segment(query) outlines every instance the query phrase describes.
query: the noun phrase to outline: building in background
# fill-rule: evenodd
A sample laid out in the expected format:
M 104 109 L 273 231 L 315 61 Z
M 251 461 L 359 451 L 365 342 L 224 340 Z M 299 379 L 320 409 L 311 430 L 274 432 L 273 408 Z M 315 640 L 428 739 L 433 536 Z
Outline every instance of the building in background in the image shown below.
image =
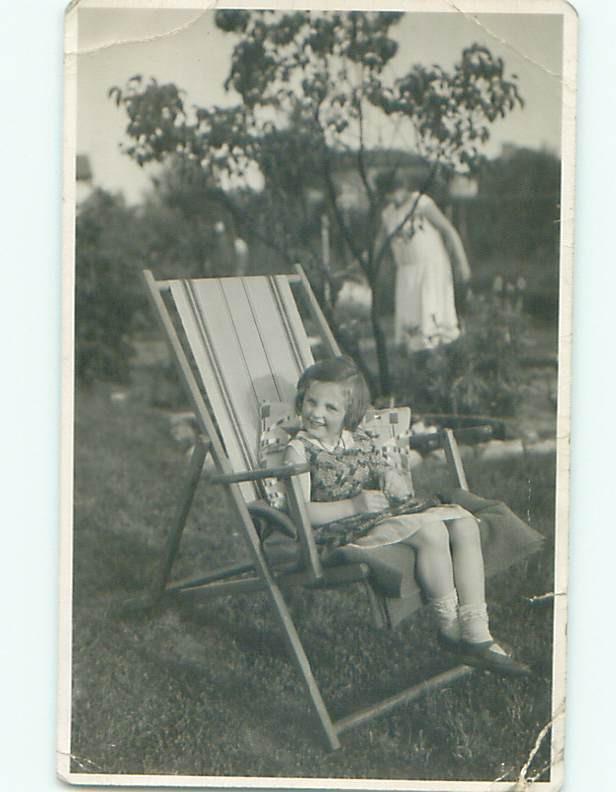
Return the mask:
M 89 156 L 85 154 L 77 154 L 76 159 L 76 204 L 78 208 L 91 194 L 94 188 L 93 181 L 93 175 Z

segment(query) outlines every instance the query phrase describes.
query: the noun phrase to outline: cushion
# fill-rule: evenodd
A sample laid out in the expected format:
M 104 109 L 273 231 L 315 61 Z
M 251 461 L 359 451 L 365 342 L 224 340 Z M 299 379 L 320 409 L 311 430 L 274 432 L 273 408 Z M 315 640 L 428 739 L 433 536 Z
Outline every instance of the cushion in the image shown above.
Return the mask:
M 263 468 L 274 467 L 282 465 L 285 451 L 289 441 L 299 430 L 301 426 L 299 417 L 295 414 L 294 405 L 282 402 L 262 402 L 260 406 L 260 434 L 257 454 L 259 466 Z M 284 482 L 274 478 L 267 478 L 262 481 L 263 495 L 270 506 L 284 510 L 286 506 L 286 494 Z

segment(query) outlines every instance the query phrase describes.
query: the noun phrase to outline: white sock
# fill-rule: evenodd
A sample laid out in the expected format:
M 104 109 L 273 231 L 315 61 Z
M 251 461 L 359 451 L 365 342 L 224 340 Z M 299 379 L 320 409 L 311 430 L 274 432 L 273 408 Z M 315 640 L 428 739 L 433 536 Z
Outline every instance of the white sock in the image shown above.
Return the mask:
M 475 604 L 461 605 L 458 610 L 459 616 L 459 622 L 462 639 L 470 643 L 480 643 L 494 640 L 493 639 L 489 629 L 489 623 L 486 602 Z
M 429 604 L 438 626 L 439 631 L 446 637 L 455 641 L 459 640 L 461 636 L 460 626 L 458 616 L 458 599 L 456 590 L 452 590 L 450 594 L 440 598 L 434 598 L 429 601 Z

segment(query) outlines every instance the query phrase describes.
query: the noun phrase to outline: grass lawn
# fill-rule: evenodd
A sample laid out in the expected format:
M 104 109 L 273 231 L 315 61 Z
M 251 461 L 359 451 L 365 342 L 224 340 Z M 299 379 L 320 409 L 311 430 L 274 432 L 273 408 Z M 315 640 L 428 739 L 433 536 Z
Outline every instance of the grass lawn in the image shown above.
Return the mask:
M 305 777 L 490 780 L 517 777 L 542 727 L 550 720 L 552 606 L 531 607 L 524 598 L 553 590 L 554 458 L 547 456 L 468 465 L 468 477 L 477 493 L 502 499 L 548 538 L 544 551 L 488 585 L 493 632 L 507 641 L 535 670 L 530 678 L 516 681 L 480 672 L 342 736 L 342 750 L 326 752 L 298 676 L 288 659 L 282 636 L 261 595 L 234 596 L 199 605 L 175 605 L 151 615 L 118 616 L 114 606 L 129 596 L 144 591 L 151 580 L 186 468 L 186 458 L 170 435 L 167 419 L 136 400 L 113 404 L 103 388 L 81 393 L 77 401 L 75 463 L 74 595 L 72 748 L 73 772 Z M 290 607 L 324 696 L 336 716 L 455 664 L 437 648 L 431 625 L 423 612 L 392 633 L 371 627 L 367 596 L 360 587 L 342 592 L 293 592 Z M 246 557 L 238 528 L 219 493 L 200 487 L 176 572 L 182 576 Z M 435 491 L 444 474 L 438 462 L 421 467 L 418 485 Z M 544 742 L 528 774 L 535 775 L 549 762 L 549 743 Z

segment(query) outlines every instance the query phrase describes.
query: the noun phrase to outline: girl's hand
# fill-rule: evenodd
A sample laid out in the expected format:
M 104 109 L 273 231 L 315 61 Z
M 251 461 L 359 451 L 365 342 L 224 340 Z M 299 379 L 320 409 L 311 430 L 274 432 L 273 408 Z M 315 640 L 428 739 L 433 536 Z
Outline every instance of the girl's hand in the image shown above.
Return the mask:
M 389 504 L 384 494 L 379 490 L 363 490 L 351 500 L 356 514 L 360 514 L 368 512 L 379 512 L 387 508 Z
M 413 493 L 411 484 L 407 476 L 396 470 L 389 470 L 385 472 L 384 483 L 384 492 L 386 497 L 389 502 L 396 502 L 403 501 L 411 497 Z

